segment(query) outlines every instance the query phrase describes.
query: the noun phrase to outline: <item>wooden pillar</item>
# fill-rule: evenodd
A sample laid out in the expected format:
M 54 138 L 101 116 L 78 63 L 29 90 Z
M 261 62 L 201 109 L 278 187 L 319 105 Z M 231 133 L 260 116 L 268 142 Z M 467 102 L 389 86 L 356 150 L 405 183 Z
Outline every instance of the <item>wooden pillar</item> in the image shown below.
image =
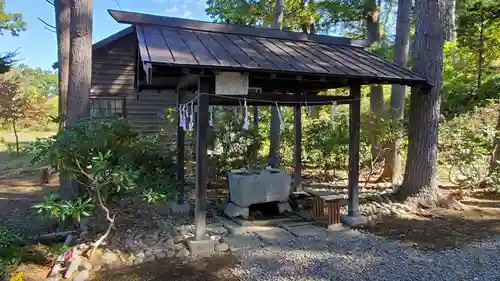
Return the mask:
M 184 130 L 180 126 L 180 113 L 179 109 L 181 98 L 181 94 L 179 90 L 177 90 L 177 108 L 176 112 L 177 114 L 177 142 L 176 140 L 177 146 L 177 182 L 179 185 L 179 192 L 177 200 L 179 204 L 183 204 L 185 199 L 184 192 L 185 179 L 184 176 L 184 163 L 185 163 L 184 159 L 185 155 L 185 134 Z
M 301 112 L 301 105 L 297 103 L 294 107 L 294 165 L 294 191 L 299 192 L 297 191 L 302 191 L 302 187 L 301 183 L 302 183 L 301 173 L 302 169 L 301 157 L 302 145 L 302 135 Z
M 359 157 L 360 135 L 360 103 L 359 99 L 361 94 L 360 85 L 352 85 L 350 88 L 350 96 L 353 98 L 359 100 L 351 101 L 350 106 L 349 137 L 349 153 L 348 186 L 348 216 L 353 217 L 358 216 L 359 194 L 359 187 L 358 183 L 359 179 Z
M 207 153 L 208 121 L 208 115 L 209 99 L 208 95 L 198 95 L 197 104 L 197 118 L 196 143 L 196 170 L 195 213 L 195 238 L 197 241 L 205 239 L 206 215 L 206 203 L 208 178 L 207 169 L 208 161 Z M 211 80 L 199 79 L 198 86 L 198 93 L 209 93 L 210 84 Z

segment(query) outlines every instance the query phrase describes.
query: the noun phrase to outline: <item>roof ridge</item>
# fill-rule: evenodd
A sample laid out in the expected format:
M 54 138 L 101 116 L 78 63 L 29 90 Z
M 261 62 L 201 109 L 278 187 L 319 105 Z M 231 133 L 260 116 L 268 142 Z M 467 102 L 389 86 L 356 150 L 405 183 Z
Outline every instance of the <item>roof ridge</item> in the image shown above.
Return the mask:
M 153 25 L 172 28 L 221 33 L 244 35 L 290 40 L 349 46 L 358 47 L 367 47 L 370 43 L 366 40 L 351 39 L 343 37 L 337 37 L 325 35 L 308 34 L 300 32 L 295 32 L 272 29 L 265 27 L 261 28 L 230 24 L 209 22 L 180 18 L 146 14 L 109 9 L 108 11 L 113 18 L 118 22 L 136 25 Z

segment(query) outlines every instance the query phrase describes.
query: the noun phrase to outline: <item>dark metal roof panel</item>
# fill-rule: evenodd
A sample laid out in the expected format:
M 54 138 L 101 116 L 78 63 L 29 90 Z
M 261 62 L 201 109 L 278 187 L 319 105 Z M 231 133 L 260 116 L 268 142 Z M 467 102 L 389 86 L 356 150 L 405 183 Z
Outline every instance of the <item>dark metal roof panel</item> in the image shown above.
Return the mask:
M 120 21 L 134 23 L 138 42 L 139 52 L 143 62 L 189 67 L 200 67 L 244 71 L 263 71 L 293 73 L 304 75 L 323 75 L 340 78 L 355 79 L 372 83 L 397 83 L 410 85 L 427 83 L 425 79 L 390 62 L 360 48 L 347 44 L 336 44 L 323 38 L 321 40 L 297 39 L 288 32 L 282 33 L 271 33 L 280 37 L 262 36 L 272 34 L 266 29 L 240 27 L 234 29 L 229 25 L 213 24 L 214 31 L 207 31 L 208 24 L 184 19 L 175 19 L 163 17 L 111 11 L 112 15 Z M 223 33 L 224 28 L 232 32 Z

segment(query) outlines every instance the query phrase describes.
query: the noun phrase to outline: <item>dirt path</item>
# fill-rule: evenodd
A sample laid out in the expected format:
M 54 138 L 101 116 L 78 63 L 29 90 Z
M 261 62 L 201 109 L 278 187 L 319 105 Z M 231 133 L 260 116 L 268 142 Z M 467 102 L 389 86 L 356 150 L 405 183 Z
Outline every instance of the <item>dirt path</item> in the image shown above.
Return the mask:
M 52 179 L 50 184 L 44 185 L 40 184 L 39 171 L 35 170 L 4 170 L 0 176 L 0 225 L 6 228 L 14 233 L 18 234 L 22 237 L 43 233 L 51 230 L 51 226 L 47 224 L 32 206 L 41 200 L 45 194 L 55 190 L 58 184 L 58 179 Z
M 154 261 L 121 270 L 114 270 L 102 272 L 90 280 L 97 281 L 161 281 L 165 280 L 176 281 L 235 281 L 239 280 L 229 270 L 238 264 L 237 258 L 231 255 L 216 256 L 201 258 L 191 258 L 187 260 L 181 260 L 174 258 Z

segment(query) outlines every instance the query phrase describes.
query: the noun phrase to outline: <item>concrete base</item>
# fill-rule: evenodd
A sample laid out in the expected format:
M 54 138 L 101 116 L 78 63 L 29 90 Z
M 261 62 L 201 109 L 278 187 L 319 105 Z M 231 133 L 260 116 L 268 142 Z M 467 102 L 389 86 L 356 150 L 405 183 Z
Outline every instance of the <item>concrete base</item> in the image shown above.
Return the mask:
M 210 239 L 207 239 L 198 241 L 194 240 L 189 240 L 188 243 L 188 247 L 190 251 L 193 255 L 202 254 L 210 254 L 214 253 L 214 251 L 215 241 Z
M 255 227 L 257 228 L 261 228 L 254 231 L 253 232 L 265 243 L 273 245 L 286 244 L 294 241 L 295 237 L 290 233 L 284 229 L 276 227 Z
M 228 229 L 232 236 L 233 235 L 239 235 L 247 233 L 246 227 L 238 224 L 229 219 L 217 216 L 216 215 L 217 220 L 226 228 Z
M 365 224 L 368 222 L 367 218 L 359 215 L 354 217 L 350 216 L 342 216 L 341 218 L 341 222 L 344 224 L 352 227 L 353 226 L 357 226 Z
M 298 237 L 323 237 L 327 235 L 327 232 L 323 229 L 311 224 L 306 224 L 308 225 L 287 226 L 286 229 L 294 235 Z
M 190 212 L 191 208 L 191 206 L 186 202 L 179 204 L 176 202 L 170 202 L 169 207 L 171 212 L 173 213 L 182 214 L 186 214 Z
M 229 236 L 223 238 L 223 242 L 229 244 L 231 252 L 232 251 L 236 251 L 242 249 L 259 248 L 263 246 L 264 246 L 263 242 L 259 240 L 253 236 L 248 234 L 243 235 Z
M 229 202 L 226 207 L 224 211 L 225 214 L 230 217 L 236 217 L 240 216 L 244 218 L 244 219 L 248 219 L 249 215 L 249 208 L 247 207 L 241 207 L 231 202 Z
M 289 202 L 279 202 L 278 204 L 277 202 L 278 209 L 280 214 L 282 214 L 288 212 L 292 212 L 292 209 Z

